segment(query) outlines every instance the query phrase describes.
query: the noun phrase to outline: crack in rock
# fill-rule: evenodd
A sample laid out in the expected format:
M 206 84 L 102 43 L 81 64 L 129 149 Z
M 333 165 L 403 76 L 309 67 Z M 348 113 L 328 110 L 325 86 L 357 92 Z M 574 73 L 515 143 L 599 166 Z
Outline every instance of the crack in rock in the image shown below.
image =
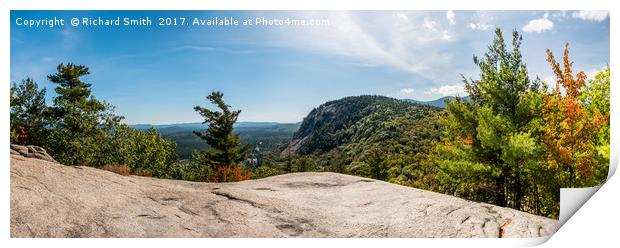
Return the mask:
M 279 210 L 278 209 L 249 200 L 240 198 L 232 195 L 226 192 L 216 191 L 211 191 L 211 194 L 212 193 L 219 196 L 227 198 L 229 200 L 231 200 L 251 205 L 253 207 L 265 210 L 269 212 L 275 213 L 279 213 L 283 212 Z
M 254 188 L 254 190 L 269 191 L 275 192 L 279 190 L 270 189 L 272 188 L 258 187 L 260 188 Z
M 460 206 L 462 207 L 457 207 L 450 210 L 446 213 L 446 216 L 451 214 L 456 211 L 461 209 L 464 207 Z
M 460 224 L 463 224 L 471 218 L 471 216 L 469 216 L 465 217 L 463 220 L 462 219 Z
M 166 217 L 165 215 L 157 216 L 146 214 L 140 214 L 136 216 L 139 217 L 143 217 L 151 219 L 162 219 Z
M 196 212 L 188 208 L 183 205 L 182 205 L 178 207 L 179 210 L 189 215 L 195 216 L 199 216 L 200 215 Z
M 292 188 L 324 188 L 337 187 L 346 186 L 345 184 L 337 183 L 333 183 L 313 182 L 291 182 L 284 184 L 285 187 Z

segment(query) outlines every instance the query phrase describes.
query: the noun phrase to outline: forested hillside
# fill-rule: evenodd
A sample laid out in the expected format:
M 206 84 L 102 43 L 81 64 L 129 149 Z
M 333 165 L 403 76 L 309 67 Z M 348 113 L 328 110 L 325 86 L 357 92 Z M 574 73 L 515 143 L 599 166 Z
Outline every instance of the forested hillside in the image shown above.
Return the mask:
M 422 105 L 383 96 L 367 96 L 346 97 L 342 99 L 328 102 L 311 111 L 305 118 L 290 144 L 282 153 L 283 157 L 297 157 L 293 170 L 298 171 L 315 170 L 348 173 L 406 184 L 422 183 L 424 176 L 423 162 L 433 142 L 439 139 L 439 127 L 436 120 L 436 115 L 441 109 L 432 106 Z

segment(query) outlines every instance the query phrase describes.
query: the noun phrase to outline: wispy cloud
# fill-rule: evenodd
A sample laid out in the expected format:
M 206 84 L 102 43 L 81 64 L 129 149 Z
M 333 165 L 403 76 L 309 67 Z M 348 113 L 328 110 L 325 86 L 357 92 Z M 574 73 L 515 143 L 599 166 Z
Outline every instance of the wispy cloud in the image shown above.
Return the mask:
M 455 15 L 454 11 L 450 10 L 449 9 L 446 13 L 446 18 L 448 21 L 450 25 L 455 25 L 456 23 L 455 19 Z
M 467 27 L 473 30 L 485 31 L 490 29 L 494 26 L 492 24 L 476 23 L 469 23 Z
M 371 16 L 367 13 L 340 11 L 333 11 L 321 17 L 330 19 L 330 27 L 315 27 L 300 29 L 281 29 L 282 32 L 274 32 L 273 43 L 278 46 L 285 46 L 305 50 L 315 51 L 332 55 L 344 56 L 358 63 L 392 67 L 407 72 L 426 76 L 432 78 L 445 78 L 445 73 L 440 72 L 447 68 L 453 56 L 451 53 L 436 49 L 428 49 L 446 43 L 454 42 L 455 37 L 451 30 L 443 26 L 426 13 L 401 12 L 390 15 L 381 15 Z M 320 14 L 312 13 L 307 15 L 312 18 L 319 18 Z
M 400 93 L 404 95 L 409 95 L 415 92 L 416 91 L 412 88 L 404 88 L 400 90 Z
M 548 20 L 549 14 L 545 13 L 543 17 L 538 19 L 530 20 L 527 25 L 526 25 L 521 29 L 525 32 L 532 32 L 541 33 L 543 32 L 552 30 L 554 28 L 554 24 L 549 18 Z
M 580 10 L 582 11 L 577 11 L 572 13 L 572 17 L 575 18 L 585 20 L 598 22 L 602 22 L 603 21 L 609 17 L 609 11 L 605 10 L 597 11 L 588 11 Z

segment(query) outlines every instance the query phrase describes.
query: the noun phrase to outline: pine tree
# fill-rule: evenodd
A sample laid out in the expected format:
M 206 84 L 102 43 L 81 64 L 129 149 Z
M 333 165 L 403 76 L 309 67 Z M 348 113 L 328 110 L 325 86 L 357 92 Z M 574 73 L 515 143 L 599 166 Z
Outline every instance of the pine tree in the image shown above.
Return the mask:
M 540 133 L 540 107 L 542 103 L 542 96 L 539 81 L 530 81 L 520 50 L 522 38 L 515 30 L 512 35 L 512 49 L 507 48 L 501 30 L 497 28 L 495 38 L 487 53 L 481 58 L 474 56 L 474 62 L 480 69 L 480 80 L 464 80 L 466 90 L 470 98 L 469 102 L 458 99 L 449 103 L 440 121 L 444 128 L 443 140 L 437 144 L 434 159 L 438 167 L 439 188 L 446 192 L 517 209 L 523 209 L 527 194 L 536 186 L 531 184 L 531 175 L 538 173 L 540 167 L 539 158 L 541 149 L 537 141 Z
M 213 93 L 205 98 L 218 107 L 221 111 L 215 111 L 199 106 L 194 107 L 194 110 L 200 114 L 204 119 L 203 124 L 207 124 L 208 128 L 204 131 L 200 132 L 194 131 L 194 134 L 204 140 L 211 148 L 198 154 L 194 154 L 195 159 L 198 159 L 204 165 L 215 169 L 220 166 L 236 166 L 246 158 L 246 154 L 250 150 L 250 146 L 241 144 L 239 136 L 232 133 L 234 124 L 242 110 L 231 111 L 229 105 L 225 104 L 222 93 L 218 92 L 211 92 Z
M 81 77 L 89 75 L 89 68 L 81 65 L 77 65 L 70 63 L 66 65 L 60 64 L 57 68 L 57 73 L 48 76 L 48 80 L 58 85 L 54 91 L 59 95 L 53 99 L 54 102 L 53 113 L 56 118 L 61 120 L 61 124 L 74 131 L 80 131 L 80 123 L 75 123 L 76 120 L 70 119 L 74 115 L 82 115 L 79 117 L 97 117 L 96 114 L 105 110 L 107 105 L 91 96 L 91 84 L 82 81 Z
M 51 127 L 50 136 L 47 140 L 46 148 L 50 151 L 59 162 L 68 165 L 79 165 L 102 166 L 98 161 L 97 154 L 101 154 L 100 147 L 106 137 L 105 127 L 111 128 L 119 123 L 122 118 L 113 114 L 113 106 L 96 99 L 91 95 L 91 84 L 81 80 L 82 77 L 89 75 L 89 70 L 86 66 L 70 64 L 60 64 L 57 68 L 57 73 L 47 76 L 51 82 L 58 85 L 54 90 L 58 95 L 53 100 L 54 105 L 50 109 Z

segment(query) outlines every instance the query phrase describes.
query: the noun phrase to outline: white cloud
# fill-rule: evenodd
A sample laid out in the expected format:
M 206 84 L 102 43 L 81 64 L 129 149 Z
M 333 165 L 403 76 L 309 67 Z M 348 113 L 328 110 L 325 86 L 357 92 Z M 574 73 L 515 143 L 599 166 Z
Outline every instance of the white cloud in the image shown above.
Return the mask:
M 453 56 L 452 52 L 435 49 L 436 47 L 456 40 L 455 34 L 443 27 L 426 13 L 418 12 L 402 12 L 389 15 L 385 15 L 344 11 L 332 11 L 328 12 L 305 12 L 298 18 L 330 19 L 330 26 L 300 27 L 290 28 L 272 29 L 268 40 L 272 46 L 282 46 L 318 52 L 332 55 L 348 57 L 351 63 L 373 66 L 386 66 L 410 73 L 420 74 L 437 81 L 445 81 L 459 79 L 454 75 L 445 73 L 451 66 Z
M 602 11 L 585 11 L 581 10 L 583 11 L 577 11 L 572 13 L 572 17 L 584 20 L 600 22 L 604 21 L 609 15 L 609 11 L 604 10 Z
M 485 31 L 493 27 L 493 25 L 492 24 L 476 23 L 469 23 L 468 28 L 473 29 L 471 30 L 476 30 Z
M 549 14 L 545 13 L 543 17 L 543 18 L 536 19 L 529 21 L 527 25 L 526 25 L 521 29 L 525 32 L 534 32 L 539 33 L 552 30 L 554 26 L 554 23 L 550 20 L 548 18 Z
M 425 92 L 425 94 L 438 94 L 442 96 L 464 96 L 467 94 L 463 85 L 445 85 L 440 87 L 435 88 L 431 88 L 431 89 Z
M 445 31 L 442 31 L 442 34 L 441 39 L 447 41 L 451 40 L 452 38 L 452 34 L 451 36 L 447 30 L 443 30 Z
M 413 93 L 414 93 L 415 90 L 411 88 L 404 88 L 400 90 L 400 93 L 404 95 L 409 95 Z
M 448 10 L 446 13 L 446 18 L 448 21 L 450 25 L 455 25 L 456 23 L 455 18 L 455 14 L 452 10 Z
M 439 39 L 446 41 L 448 41 L 452 39 L 452 36 L 447 29 L 442 29 L 436 21 L 430 20 L 427 18 L 425 18 L 424 21 L 423 26 L 426 28 L 439 34 Z
M 588 70 L 584 70 L 584 71 L 586 74 L 588 80 L 593 79 L 595 78 L 596 74 L 600 72 L 606 68 L 606 66 L 602 67 L 592 68 Z
M 397 16 L 398 18 L 405 22 L 408 22 L 409 21 L 408 17 L 404 14 L 402 13 L 398 13 Z
M 430 20 L 427 18 L 425 18 L 424 21 L 423 26 L 428 29 L 436 31 L 437 29 L 437 23 L 434 21 Z

